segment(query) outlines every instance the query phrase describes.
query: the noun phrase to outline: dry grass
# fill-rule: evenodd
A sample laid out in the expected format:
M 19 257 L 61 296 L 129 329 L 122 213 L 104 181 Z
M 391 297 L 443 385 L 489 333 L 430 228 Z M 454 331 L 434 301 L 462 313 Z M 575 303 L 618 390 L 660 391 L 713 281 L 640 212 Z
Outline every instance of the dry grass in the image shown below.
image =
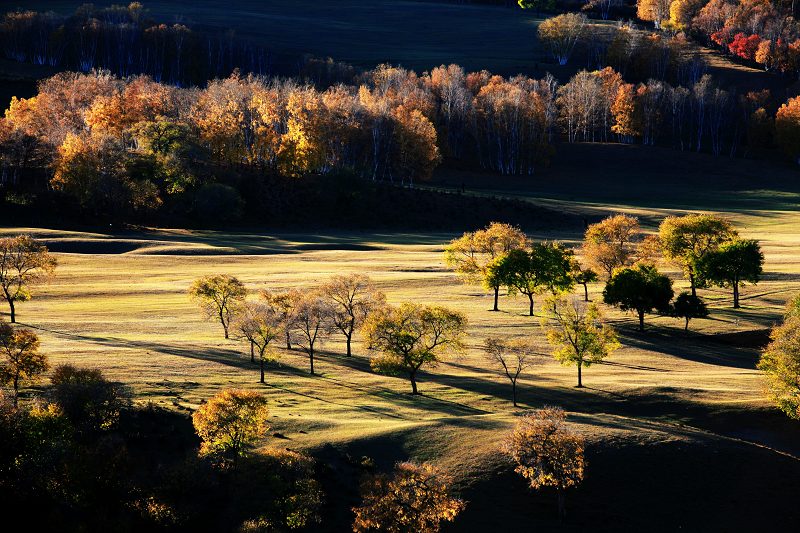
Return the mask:
M 222 388 L 241 387 L 260 390 L 270 398 L 273 428 L 287 439 L 269 439 L 265 445 L 322 451 L 329 443 L 352 454 L 374 456 L 382 466 L 409 456 L 433 460 L 456 473 L 459 485 L 475 503 L 462 528 L 478 530 L 498 505 L 524 524 L 548 519 L 549 499 L 540 497 L 528 508 L 529 497 L 497 453 L 499 443 L 517 413 L 510 408 L 508 385 L 481 354 L 480 342 L 489 335 L 528 337 L 547 352 L 538 319 L 527 317 L 525 300 L 502 297 L 500 313 L 490 313 L 490 297 L 479 288 L 463 285 L 443 266 L 441 250 L 451 235 L 363 234 L 270 235 L 162 230 L 120 235 L 6 227 L 0 235 L 31 232 L 59 251 L 58 276 L 18 309 L 21 323 L 37 329 L 51 362 L 101 367 L 110 377 L 133 385 L 137 399 L 188 412 Z M 557 403 L 572 412 L 571 420 L 590 440 L 590 470 L 595 476 L 574 496 L 583 505 L 575 524 L 594 524 L 597 517 L 617 513 L 626 520 L 608 525 L 637 528 L 650 519 L 632 510 L 633 501 L 648 501 L 635 487 L 638 468 L 648 468 L 659 484 L 678 483 L 676 471 L 690 477 L 695 468 L 710 468 L 716 477 L 679 481 L 693 486 L 685 493 L 656 493 L 664 502 L 693 509 L 695 491 L 724 491 L 705 518 L 722 516 L 732 524 L 754 517 L 747 508 L 731 504 L 745 487 L 758 487 L 757 504 L 779 507 L 787 482 L 795 490 L 794 474 L 775 483 L 775 471 L 798 471 L 798 441 L 798 428 L 767 404 L 755 363 L 767 329 L 779 318 L 785 301 L 800 290 L 800 218 L 794 210 L 794 185 L 781 187 L 776 183 L 760 183 L 764 199 L 758 211 L 731 201 L 737 191 L 721 192 L 714 209 L 735 221 L 744 236 L 760 239 L 766 255 L 765 280 L 743 291 L 743 309 L 734 313 L 727 290 L 702 291 L 712 306 L 711 319 L 692 321 L 692 333 L 685 337 L 679 321 L 665 317 L 647 317 L 648 332 L 636 333 L 634 317 L 607 309 L 625 344 L 608 362 L 584 371 L 585 390 L 575 389 L 575 369 L 549 362 L 530 371 L 522 380 L 520 398 L 525 408 Z M 236 275 L 252 289 L 312 286 L 334 274 L 359 271 L 372 277 L 393 303 L 412 301 L 449 305 L 466 313 L 470 321 L 468 351 L 421 376 L 421 397 L 411 397 L 407 381 L 371 373 L 364 345 L 356 344 L 353 358 L 342 357 L 343 343 L 335 336 L 325 343 L 317 367 L 320 375 L 311 377 L 302 352 L 281 350 L 281 364 L 270 366 L 265 387 L 258 384 L 257 366 L 249 364 L 245 343 L 223 340 L 219 326 L 205 320 L 185 294 L 191 281 L 214 271 Z M 521 181 L 503 193 L 593 216 L 620 210 L 640 214 L 651 224 L 664 215 L 689 209 L 676 204 L 660 209 L 651 198 L 639 200 L 617 180 L 597 195 L 620 193 L 619 205 L 582 191 L 567 199 L 561 194 L 579 179 L 564 168 L 563 179 L 553 186 Z M 487 190 L 470 181 L 471 194 L 496 194 L 504 182 L 498 179 Z M 575 243 L 580 237 L 580 227 L 548 235 Z M 680 517 L 665 514 L 668 526 L 685 524 Z M 617 500 L 608 487 L 627 493 L 626 500 Z M 597 301 L 602 286 L 594 285 L 590 296 Z M 687 284 L 673 271 L 677 290 Z

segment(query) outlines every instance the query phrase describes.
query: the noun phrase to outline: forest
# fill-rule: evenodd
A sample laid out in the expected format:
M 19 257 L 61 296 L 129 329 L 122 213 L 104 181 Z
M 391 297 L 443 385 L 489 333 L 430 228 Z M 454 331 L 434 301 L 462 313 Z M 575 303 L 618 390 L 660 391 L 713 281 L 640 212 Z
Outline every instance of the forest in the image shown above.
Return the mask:
M 800 519 L 795 503 L 800 486 L 800 83 L 800 32 L 794 3 L 781 0 L 682 0 L 234 1 L 224 8 L 207 0 L 100 5 L 38 0 L 0 15 L 0 424 L 0 508 L 24 516 L 31 531 L 297 531 L 412 532 L 512 530 L 575 531 L 776 531 Z

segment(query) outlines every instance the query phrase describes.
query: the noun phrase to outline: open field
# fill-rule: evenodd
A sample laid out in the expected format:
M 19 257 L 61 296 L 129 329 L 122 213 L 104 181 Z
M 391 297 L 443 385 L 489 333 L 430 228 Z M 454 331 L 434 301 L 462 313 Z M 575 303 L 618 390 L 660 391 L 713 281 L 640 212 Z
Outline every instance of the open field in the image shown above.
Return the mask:
M 501 313 L 489 313 L 490 297 L 477 287 L 463 286 L 442 264 L 441 251 L 450 234 L 321 233 L 276 235 L 158 230 L 118 235 L 29 228 L 2 228 L 0 236 L 27 231 L 46 241 L 59 255 L 58 277 L 30 302 L 19 305 L 19 320 L 41 334 L 43 351 L 55 362 L 101 367 L 109 376 L 133 386 L 138 402 L 150 401 L 187 413 L 223 387 L 257 388 L 270 398 L 273 431 L 280 434 L 263 445 L 309 450 L 321 455 L 343 452 L 374 457 L 382 468 L 407 457 L 434 461 L 452 472 L 470 507 L 450 530 L 484 531 L 501 512 L 509 528 L 556 527 L 553 495 L 531 495 L 496 450 L 516 413 L 510 406 L 508 385 L 483 357 L 478 345 L 488 335 L 525 336 L 546 350 L 537 318 L 526 317 L 524 299 L 501 298 Z M 589 468 L 586 483 L 569 497 L 569 529 L 590 525 L 596 530 L 769 530 L 800 519 L 795 503 L 800 486 L 800 428 L 767 404 L 755 364 L 769 328 L 779 317 L 786 299 L 800 290 L 800 222 L 797 185 L 791 170 L 687 154 L 641 170 L 636 177 L 613 166 L 598 168 L 590 179 L 576 169 L 595 147 L 568 147 L 564 162 L 543 172 L 540 179 L 512 180 L 455 174 L 439 177 L 439 186 L 463 180 L 470 194 L 499 194 L 521 197 L 593 218 L 621 210 L 641 215 L 651 226 L 666 214 L 707 207 L 734 220 L 744 237 L 760 239 L 766 255 L 765 280 L 743 290 L 743 310 L 733 313 L 729 292 L 711 289 L 702 293 L 712 307 L 711 319 L 692 321 L 693 333 L 684 337 L 679 320 L 648 316 L 646 333 L 636 333 L 633 316 L 607 310 L 625 345 L 608 361 L 584 371 L 585 390 L 574 389 L 576 371 L 552 361 L 531 370 L 522 382 L 521 402 L 525 407 L 559 404 L 572 413 L 570 420 L 587 436 Z M 470 322 L 467 352 L 420 377 L 421 397 L 411 397 L 407 381 L 371 373 L 364 347 L 356 343 L 353 358 L 342 357 L 343 345 L 336 337 L 324 344 L 314 377 L 307 374 L 307 361 L 301 353 L 283 351 L 280 364 L 269 366 L 266 386 L 259 386 L 257 367 L 249 363 L 244 343 L 223 340 L 218 326 L 204 320 L 185 294 L 194 278 L 216 271 L 237 275 L 252 289 L 308 286 L 340 272 L 362 272 L 372 276 L 391 302 L 414 301 L 449 305 L 466 313 Z M 614 160 L 631 163 L 639 156 L 657 160 L 661 150 L 619 148 Z M 537 236 L 577 243 L 580 227 Z M 348 494 L 331 494 L 332 502 L 347 501 Z M 718 175 L 706 173 L 714 160 L 720 167 Z M 595 285 L 590 296 L 598 300 L 601 285 Z M 676 289 L 686 286 L 675 271 Z

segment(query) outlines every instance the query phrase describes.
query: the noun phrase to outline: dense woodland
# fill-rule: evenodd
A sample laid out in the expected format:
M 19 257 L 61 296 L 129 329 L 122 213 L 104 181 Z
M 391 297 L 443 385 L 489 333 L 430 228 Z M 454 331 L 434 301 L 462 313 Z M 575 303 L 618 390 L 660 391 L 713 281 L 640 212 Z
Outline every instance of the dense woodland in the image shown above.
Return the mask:
M 795 77 L 796 26 L 786 6 L 755 2 L 639 3 L 639 17 L 655 25 L 655 32 L 627 24 L 595 26 L 582 14 L 568 13 L 549 18 L 539 26 L 539 37 L 559 64 L 586 62 L 587 67 L 568 79 L 496 76 L 487 71 L 466 72 L 457 65 L 442 66 L 420 74 L 387 64 L 363 73 L 335 62 L 308 60 L 300 77 L 265 77 L 266 68 L 240 59 L 264 55 L 183 27 L 168 27 L 152 21 L 139 3 L 107 8 L 80 7 L 71 17 L 20 11 L 7 13 L 0 28 L 6 57 L 83 72 L 63 73 L 42 81 L 34 98 L 13 99 L 0 124 L 0 185 L 10 205 L 59 205 L 67 213 L 119 221 L 196 220 L 267 222 L 291 218 L 287 213 L 309 211 L 302 183 L 317 192 L 319 179 L 374 197 L 374 183 L 412 185 L 429 177 L 441 163 L 510 175 L 532 175 L 551 159 L 559 142 L 611 142 L 655 144 L 718 155 L 777 157 L 777 146 L 792 160 L 800 157 L 800 101 L 763 90 L 743 93 L 718 85 L 694 50 L 693 39 L 710 40 L 744 60 L 756 62 L 782 76 Z M 200 87 L 183 85 L 212 77 Z M 534 9 L 555 7 L 525 4 Z

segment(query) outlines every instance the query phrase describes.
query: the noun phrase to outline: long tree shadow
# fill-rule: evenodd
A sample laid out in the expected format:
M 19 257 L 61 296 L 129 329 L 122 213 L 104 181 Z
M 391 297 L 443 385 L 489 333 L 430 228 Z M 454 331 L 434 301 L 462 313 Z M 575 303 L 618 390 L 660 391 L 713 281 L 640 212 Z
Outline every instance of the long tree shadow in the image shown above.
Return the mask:
M 675 330 L 651 326 L 643 332 L 620 329 L 619 336 L 624 345 L 639 349 L 671 356 L 700 363 L 743 369 L 754 369 L 758 358 L 758 351 L 752 347 L 726 343 L 729 337 L 693 334 L 689 336 L 675 334 Z

